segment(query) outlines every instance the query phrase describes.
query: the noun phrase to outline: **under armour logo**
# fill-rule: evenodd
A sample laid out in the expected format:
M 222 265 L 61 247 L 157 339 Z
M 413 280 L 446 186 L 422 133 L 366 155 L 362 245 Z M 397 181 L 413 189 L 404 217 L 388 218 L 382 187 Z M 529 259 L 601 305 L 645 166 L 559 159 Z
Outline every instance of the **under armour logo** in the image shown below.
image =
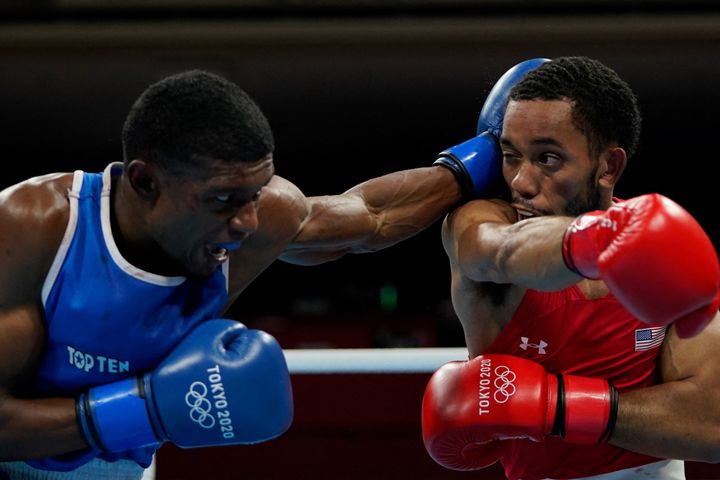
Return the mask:
M 521 337 L 521 341 L 520 348 L 524 350 L 528 350 L 528 347 L 535 348 L 538 350 L 538 354 L 542 355 L 546 354 L 545 347 L 549 346 L 544 340 L 540 340 L 539 344 L 529 343 L 529 337 Z

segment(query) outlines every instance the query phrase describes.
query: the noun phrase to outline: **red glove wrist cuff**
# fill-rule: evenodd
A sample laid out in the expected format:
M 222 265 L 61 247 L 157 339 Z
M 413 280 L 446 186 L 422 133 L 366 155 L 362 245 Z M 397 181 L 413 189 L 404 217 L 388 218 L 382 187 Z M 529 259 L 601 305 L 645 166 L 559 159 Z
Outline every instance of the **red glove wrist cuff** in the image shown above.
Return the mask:
M 570 225 L 567 229 L 564 235 L 562 245 L 562 252 L 564 261 L 567 268 L 573 272 L 590 279 L 599 279 L 600 277 L 598 270 L 598 257 L 599 253 L 597 248 L 596 241 L 597 233 L 595 229 L 599 217 L 603 215 L 603 212 L 591 212 L 577 217 Z
M 594 444 L 607 441 L 613 433 L 617 417 L 618 398 L 617 390 L 605 380 L 571 375 L 558 375 L 558 412 L 554 423 L 553 434 L 558 435 L 568 442 L 582 444 Z

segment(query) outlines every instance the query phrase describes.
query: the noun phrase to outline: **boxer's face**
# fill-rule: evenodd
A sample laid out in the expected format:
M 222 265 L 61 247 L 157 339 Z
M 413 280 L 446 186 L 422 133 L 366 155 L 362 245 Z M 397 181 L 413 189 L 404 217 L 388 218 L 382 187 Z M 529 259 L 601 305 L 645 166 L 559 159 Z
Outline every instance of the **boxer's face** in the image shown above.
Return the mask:
M 571 116 L 571 102 L 562 100 L 547 101 L 541 100 L 523 101 L 509 101 L 505 116 L 501 144 L 503 155 L 503 175 L 511 191 L 513 207 L 517 210 L 519 219 L 542 215 L 574 215 L 599 208 L 601 201 L 596 179 L 598 162 L 591 158 L 586 137 L 573 124 Z
M 166 175 L 160 179 L 161 191 L 152 213 L 153 237 L 163 250 L 185 274 L 193 276 L 206 276 L 212 273 L 218 265 L 227 259 L 229 251 L 240 248 L 243 241 L 258 228 L 257 211 L 262 189 L 272 178 L 274 171 L 272 154 L 254 162 L 240 162 L 233 164 L 215 161 L 200 169 L 178 176 Z

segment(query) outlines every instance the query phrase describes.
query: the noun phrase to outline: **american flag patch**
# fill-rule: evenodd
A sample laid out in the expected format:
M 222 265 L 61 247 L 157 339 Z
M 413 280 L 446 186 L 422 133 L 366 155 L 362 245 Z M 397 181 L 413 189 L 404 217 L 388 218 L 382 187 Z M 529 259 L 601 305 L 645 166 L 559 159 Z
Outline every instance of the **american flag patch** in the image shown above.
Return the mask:
M 639 351 L 648 350 L 658 346 L 664 342 L 666 327 L 662 327 L 656 327 L 639 329 L 635 330 L 635 351 Z

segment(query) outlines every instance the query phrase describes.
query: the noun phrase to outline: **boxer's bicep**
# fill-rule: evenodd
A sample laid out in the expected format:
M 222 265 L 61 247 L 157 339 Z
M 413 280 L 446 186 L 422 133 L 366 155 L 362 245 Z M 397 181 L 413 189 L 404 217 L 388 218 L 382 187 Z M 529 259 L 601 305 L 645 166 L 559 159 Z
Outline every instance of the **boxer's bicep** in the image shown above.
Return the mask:
M 377 224 L 377 220 L 372 212 L 368 211 L 362 199 L 352 196 L 336 196 L 312 197 L 307 199 L 305 216 L 300 224 L 296 234 L 280 257 L 283 261 L 301 265 L 314 265 L 339 258 L 350 252 L 362 252 L 362 247 L 374 233 Z
M 44 348 L 46 333 L 39 309 L 36 305 L 26 305 L 0 311 L 0 461 L 21 460 L 62 453 L 82 448 L 86 445 L 79 434 L 75 412 L 75 401 L 71 398 L 44 398 L 33 394 L 35 386 L 33 382 L 34 374 L 37 368 Z
M 716 315 L 715 319 L 698 335 L 687 339 L 679 339 L 672 326 L 668 333 L 658 360 L 662 383 L 649 387 L 625 392 L 620 395 L 618 421 L 611 441 L 614 445 L 634 451 L 659 457 L 714 462 L 720 461 L 717 432 L 720 428 L 720 410 L 716 401 L 720 394 L 720 357 L 717 346 L 720 341 L 720 316 Z
M 43 345 L 45 336 L 41 293 L 45 279 L 62 240 L 69 218 L 69 208 L 65 191 L 69 177 L 47 176 L 10 188 L 0 193 L 0 383 L 7 388 L 29 372 Z
M 29 304 L 0 309 L 0 389 L 4 393 L 24 390 L 37 366 L 45 340 L 45 330 L 38 305 Z
M 0 204 L 0 290 L 0 425 L 4 425 L 0 432 L 0 452 L 4 452 L 17 441 L 16 435 L 19 430 L 28 426 L 23 419 L 28 417 L 27 402 L 18 400 L 18 396 L 29 390 L 32 376 L 38 364 L 45 340 L 45 334 L 40 295 L 43 274 L 39 265 L 43 264 L 31 255 L 43 256 L 42 252 L 36 251 L 38 247 L 37 239 L 29 236 L 28 225 L 20 222 L 18 212 L 8 211 L 8 203 Z M 45 232 L 40 230 L 35 235 L 41 235 Z
M 686 381 L 697 383 L 699 387 L 704 389 L 711 388 L 720 390 L 720 349 L 716 347 L 720 344 L 720 313 L 718 313 L 708 326 L 699 334 L 690 338 L 681 338 L 676 335 L 674 327 L 670 327 L 664 343 L 659 362 L 663 382 Z
M 492 281 L 491 274 L 488 270 L 502 245 L 500 236 L 506 228 L 512 224 L 513 219 L 510 207 L 502 203 L 485 200 L 476 200 L 462 206 L 446 217 L 442 232 L 443 244 L 450 260 L 451 267 L 461 275 L 475 282 Z

